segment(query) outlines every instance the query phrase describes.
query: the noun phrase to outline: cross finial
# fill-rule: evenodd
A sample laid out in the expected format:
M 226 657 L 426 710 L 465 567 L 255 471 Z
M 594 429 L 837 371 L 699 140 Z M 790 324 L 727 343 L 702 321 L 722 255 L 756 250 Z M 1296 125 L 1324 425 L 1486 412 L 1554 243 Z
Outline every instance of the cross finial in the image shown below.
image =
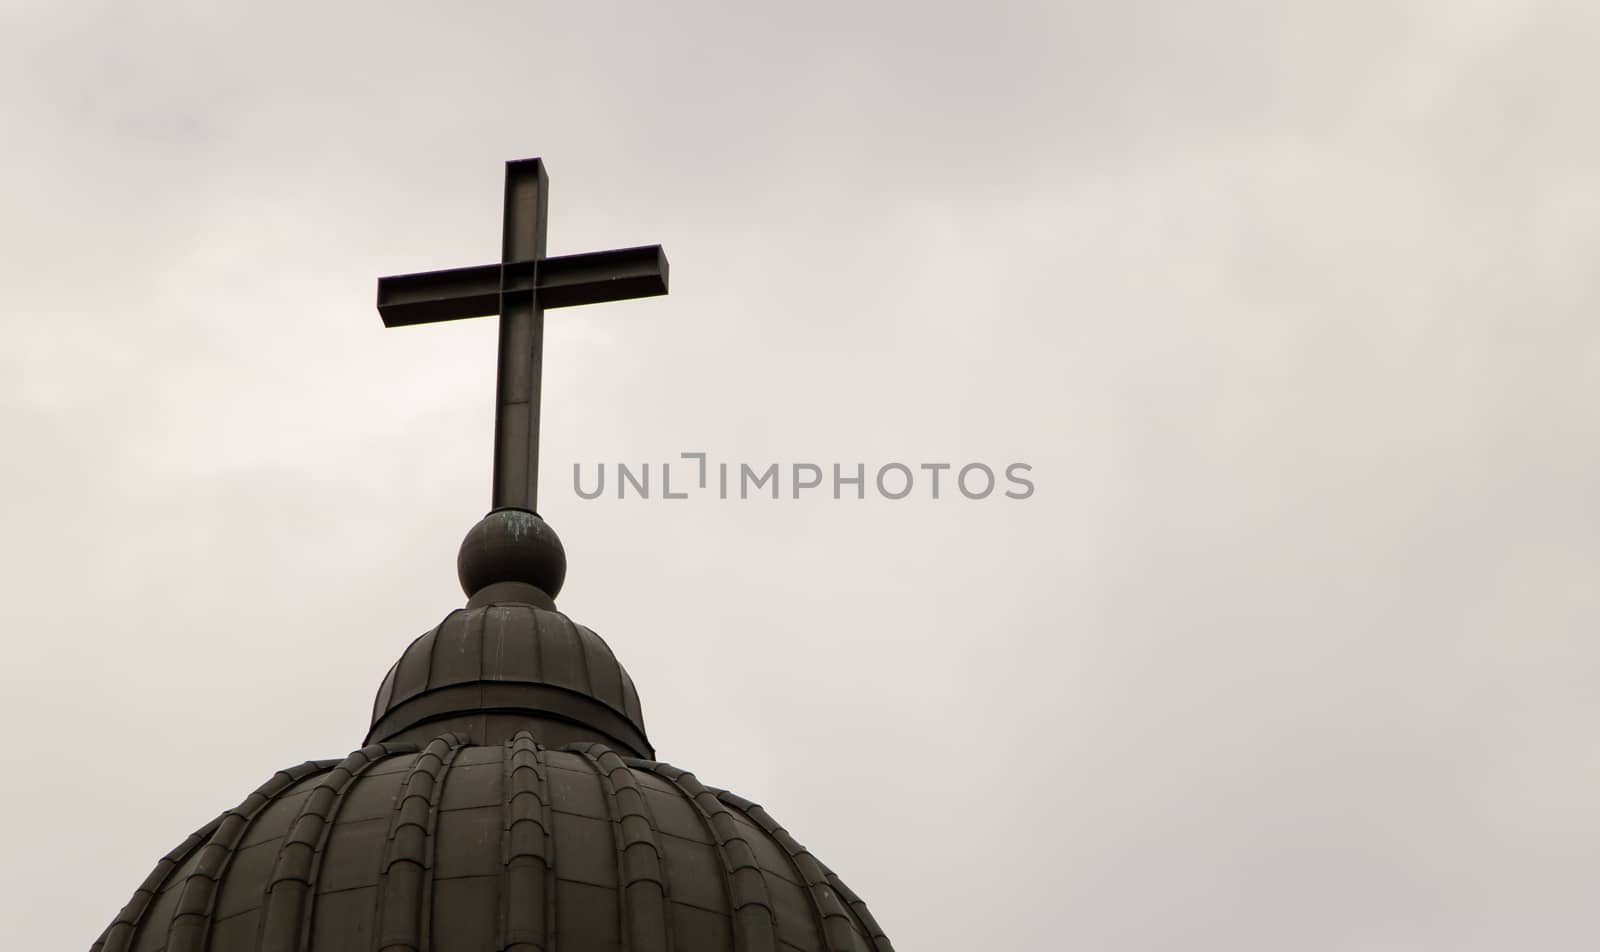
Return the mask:
M 497 372 L 492 507 L 536 511 L 544 309 L 667 294 L 667 263 L 660 245 L 546 258 L 547 175 L 540 158 L 507 162 L 501 263 L 378 279 L 378 309 L 386 326 L 392 327 L 500 314 Z

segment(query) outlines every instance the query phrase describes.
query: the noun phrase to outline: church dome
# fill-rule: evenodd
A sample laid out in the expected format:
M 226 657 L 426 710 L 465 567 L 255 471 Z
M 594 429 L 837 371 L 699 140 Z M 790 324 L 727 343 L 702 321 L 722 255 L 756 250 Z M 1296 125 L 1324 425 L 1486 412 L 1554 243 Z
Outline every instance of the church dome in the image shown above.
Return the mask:
M 645 734 L 639 698 L 630 677 L 599 635 L 554 610 L 527 604 L 498 603 L 454 611 L 438 626 L 415 639 L 385 676 L 376 696 L 368 741 L 425 740 L 445 729 L 461 730 L 483 743 L 500 743 L 533 716 L 545 722 L 541 737 L 547 743 L 594 739 L 635 757 L 654 755 Z
M 192 835 L 160 861 L 91 952 L 277 952 L 428 949 L 432 952 L 544 952 L 605 950 L 888 952 L 891 946 L 860 899 L 756 803 L 703 784 L 692 773 L 586 741 L 546 748 L 527 730 L 486 746 L 453 731 L 423 742 L 369 744 L 341 760 L 314 761 L 280 771 L 236 806 Z
M 279 771 L 236 806 L 200 829 L 162 859 L 94 946 L 92 952 L 417 952 L 589 952 L 606 949 L 746 952 L 888 952 L 893 948 L 860 899 L 758 805 L 654 758 L 633 682 L 601 637 L 567 618 L 531 577 L 554 589 L 566 568 L 516 548 L 560 546 L 536 515 L 537 526 L 462 576 L 470 601 L 408 645 L 380 682 L 366 744 L 341 760 L 313 761 Z M 482 549 L 481 523 L 462 546 Z M 537 572 L 498 571 L 495 567 L 537 566 Z

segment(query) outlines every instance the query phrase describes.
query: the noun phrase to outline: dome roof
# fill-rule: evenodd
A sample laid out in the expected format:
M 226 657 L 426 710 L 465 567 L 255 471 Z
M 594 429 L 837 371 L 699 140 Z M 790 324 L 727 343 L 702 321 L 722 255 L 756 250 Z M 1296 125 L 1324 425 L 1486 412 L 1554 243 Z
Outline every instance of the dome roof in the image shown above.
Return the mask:
M 479 745 L 450 730 L 423 743 L 370 743 L 339 761 L 315 761 L 279 772 L 234 808 L 203 827 L 162 859 L 91 952 L 302 952 L 306 950 L 420 950 L 439 952 L 598 950 L 888 952 L 892 947 L 859 898 L 756 804 L 709 786 L 669 764 L 627 756 L 599 743 L 577 742 L 558 749 L 542 746 L 530 731 L 519 731 L 502 743 Z
M 536 515 L 491 513 L 464 542 L 461 577 L 470 600 L 408 646 L 380 683 L 366 745 L 342 760 L 313 761 L 277 773 L 236 807 L 207 824 L 164 857 L 93 947 L 93 952 L 589 952 L 614 948 L 638 952 L 889 952 L 892 947 L 860 900 L 760 807 L 654 758 L 634 684 L 603 639 L 556 610 L 551 597 L 566 569 L 557 538 Z
M 554 610 L 521 603 L 500 603 L 454 611 L 438 626 L 414 640 L 384 678 L 375 701 L 368 742 L 410 738 L 423 741 L 448 728 L 462 731 L 481 743 L 500 743 L 534 715 L 546 723 L 540 740 L 553 746 L 572 740 L 595 740 L 634 756 L 652 757 L 654 752 L 646 738 L 639 698 L 631 679 L 601 637 Z

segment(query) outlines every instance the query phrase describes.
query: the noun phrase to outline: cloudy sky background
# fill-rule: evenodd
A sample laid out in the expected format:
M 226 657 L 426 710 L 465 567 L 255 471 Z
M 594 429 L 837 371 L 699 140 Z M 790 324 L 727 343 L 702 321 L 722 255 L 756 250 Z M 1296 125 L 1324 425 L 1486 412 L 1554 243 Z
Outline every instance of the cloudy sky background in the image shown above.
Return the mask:
M 0 580 L 7 616 L 0 707 L 9 728 L 0 803 L 10 820 L 0 878 L 0 946 L 84 949 L 167 849 L 283 766 L 357 747 L 379 678 L 408 641 L 459 604 L 454 550 L 488 503 L 494 320 L 385 331 L 371 305 L 376 276 L 494 260 L 504 159 L 542 154 L 552 174 L 551 253 L 662 242 L 673 265 L 670 297 L 551 313 L 545 370 L 544 511 L 570 553 L 562 609 L 604 635 L 635 677 L 660 756 L 762 803 L 859 891 L 902 950 L 1591 950 L 1600 936 L 1600 644 L 1596 644 L 1600 395 L 1595 9 L 1592 4 L 1497 2 L 840 4 L 70 4 L 0 4 L 0 322 Z M 572 463 L 662 461 L 696 449 L 728 461 L 1031 463 L 1032 499 L 578 500 Z

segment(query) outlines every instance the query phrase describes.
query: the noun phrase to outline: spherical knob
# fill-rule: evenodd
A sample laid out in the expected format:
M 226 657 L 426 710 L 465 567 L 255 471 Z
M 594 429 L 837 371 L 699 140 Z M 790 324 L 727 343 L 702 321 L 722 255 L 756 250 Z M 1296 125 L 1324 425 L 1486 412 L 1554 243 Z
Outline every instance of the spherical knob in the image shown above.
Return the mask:
M 529 583 L 553 599 L 563 584 L 566 568 L 564 548 L 555 533 L 537 514 L 524 509 L 502 508 L 490 512 L 467 533 L 458 555 L 458 577 L 469 598 L 490 585 L 503 582 Z

